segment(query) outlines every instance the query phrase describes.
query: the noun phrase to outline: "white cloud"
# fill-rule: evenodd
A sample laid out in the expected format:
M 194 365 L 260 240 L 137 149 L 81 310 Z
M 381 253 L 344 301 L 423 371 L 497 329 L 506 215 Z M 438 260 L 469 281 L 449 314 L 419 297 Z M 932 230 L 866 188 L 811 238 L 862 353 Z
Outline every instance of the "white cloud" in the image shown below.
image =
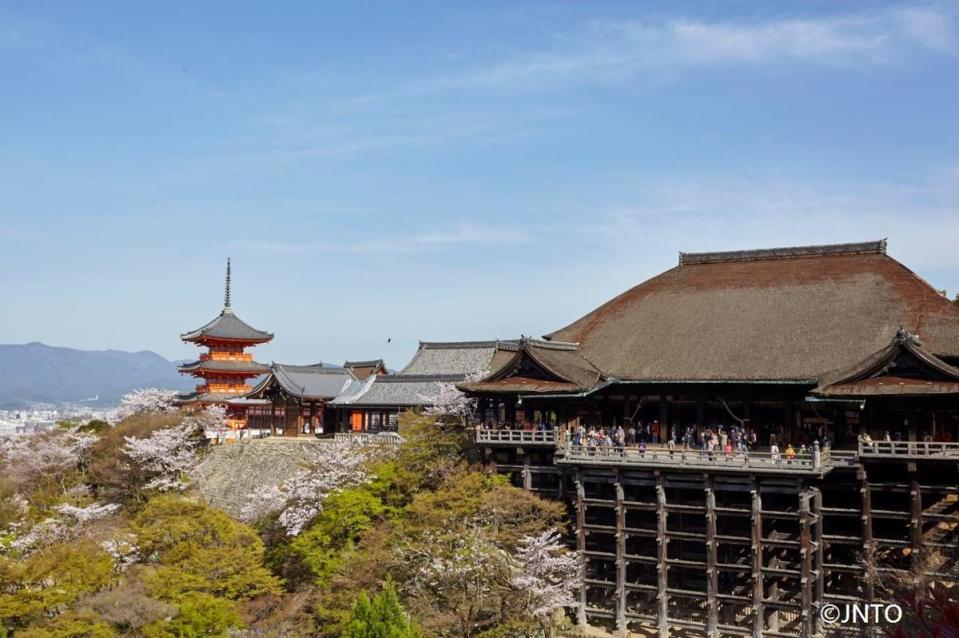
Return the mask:
M 954 12 L 933 6 L 914 8 L 897 8 L 827 17 L 793 17 L 767 20 L 709 21 L 674 17 L 643 20 L 595 21 L 586 36 L 562 38 L 555 50 L 528 53 L 515 59 L 453 77 L 437 78 L 420 84 L 411 94 L 451 88 L 477 88 L 534 87 L 543 83 L 566 80 L 602 80 L 630 78 L 691 68 L 733 64 L 757 65 L 790 60 L 817 64 L 846 65 L 886 63 L 898 60 L 912 50 L 956 51 L 957 38 Z

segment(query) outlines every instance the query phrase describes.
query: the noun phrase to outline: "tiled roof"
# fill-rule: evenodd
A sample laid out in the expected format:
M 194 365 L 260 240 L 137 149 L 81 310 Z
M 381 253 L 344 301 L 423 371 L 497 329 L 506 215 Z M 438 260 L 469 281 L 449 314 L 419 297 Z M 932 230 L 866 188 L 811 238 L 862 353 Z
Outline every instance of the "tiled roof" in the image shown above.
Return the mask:
M 201 342 L 208 339 L 245 342 L 252 343 L 261 343 L 269 341 L 273 338 L 273 334 L 258 330 L 247 324 L 237 317 L 231 307 L 227 306 L 215 319 L 198 329 L 181 335 L 182 341 L 195 342 Z
M 191 373 L 204 371 L 232 373 L 246 373 L 257 375 L 265 373 L 269 371 L 270 367 L 264 364 L 251 361 L 223 360 L 214 360 L 202 360 L 196 361 L 179 366 L 178 370 L 183 373 Z
M 262 380 L 250 394 L 251 397 L 262 397 L 266 395 L 266 391 L 275 385 L 282 389 L 288 395 L 304 399 L 329 400 L 337 396 L 347 385 L 353 377 L 347 369 L 320 363 L 320 364 L 302 366 L 275 363 L 271 365 L 269 375 Z
M 335 403 L 342 405 L 373 407 L 422 407 L 432 405 L 440 393 L 444 385 L 461 381 L 463 375 L 385 375 L 377 377 L 371 377 L 372 381 L 361 393 L 343 400 L 336 399 Z
M 413 375 L 432 374 L 452 374 L 467 375 L 489 370 L 496 350 L 514 347 L 513 342 L 492 340 L 492 341 L 454 342 L 422 342 L 412 360 L 400 373 Z

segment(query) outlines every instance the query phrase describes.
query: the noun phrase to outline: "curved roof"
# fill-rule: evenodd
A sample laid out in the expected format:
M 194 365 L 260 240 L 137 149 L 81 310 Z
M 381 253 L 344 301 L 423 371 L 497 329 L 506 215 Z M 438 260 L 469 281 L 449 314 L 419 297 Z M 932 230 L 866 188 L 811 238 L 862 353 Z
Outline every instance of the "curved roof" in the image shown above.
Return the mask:
M 419 348 L 410 362 L 399 374 L 406 375 L 468 375 L 490 370 L 494 357 L 501 350 L 515 351 L 518 347 L 515 341 L 489 341 L 453 342 L 420 342 Z
M 232 360 L 219 360 L 209 359 L 207 360 L 199 360 L 179 366 L 178 371 L 182 373 L 215 372 L 257 375 L 269 372 L 270 366 L 252 361 Z
M 858 363 L 887 346 L 901 327 L 919 336 L 929 352 L 946 357 L 959 356 L 959 308 L 902 264 L 886 255 L 885 240 L 878 242 L 721 253 L 681 254 L 679 265 L 627 291 L 546 338 L 580 343 L 579 354 L 608 376 L 626 380 L 702 380 L 814 382 L 824 373 Z
M 601 380 L 601 373 L 578 353 L 579 344 L 523 338 L 510 361 L 479 381 L 457 385 L 462 390 L 473 392 L 516 393 L 549 393 L 578 392 L 594 388 Z
M 273 337 L 273 333 L 257 330 L 237 317 L 230 306 L 226 306 L 218 317 L 196 330 L 181 335 L 181 340 L 189 342 L 202 342 L 207 340 L 222 341 L 232 341 L 250 343 L 262 343 L 270 341 Z
M 462 375 L 384 375 L 372 377 L 361 392 L 341 397 L 333 402 L 339 405 L 374 407 L 422 407 L 432 405 L 441 394 L 445 386 L 463 380 Z
M 347 368 L 319 364 L 302 366 L 273 363 L 270 367 L 270 373 L 247 396 L 260 398 L 269 387 L 278 386 L 288 395 L 304 399 L 329 400 L 337 396 L 355 379 Z

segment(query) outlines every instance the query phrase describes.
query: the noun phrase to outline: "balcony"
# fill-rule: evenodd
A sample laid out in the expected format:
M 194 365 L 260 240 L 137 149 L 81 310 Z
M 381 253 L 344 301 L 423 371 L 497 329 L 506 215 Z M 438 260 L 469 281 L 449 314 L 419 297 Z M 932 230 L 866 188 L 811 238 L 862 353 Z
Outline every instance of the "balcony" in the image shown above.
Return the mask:
M 959 461 L 959 442 L 892 441 L 874 441 L 866 442 L 860 441 L 858 445 L 858 455 L 862 458 L 883 458 L 888 459 L 893 458 L 907 460 L 944 460 Z
M 683 469 L 781 474 L 824 474 L 832 469 L 834 465 L 830 457 L 816 450 L 811 453 L 789 459 L 782 453 L 757 452 L 711 453 L 698 450 L 675 450 L 671 452 L 666 447 L 651 447 L 642 452 L 637 448 L 625 448 L 605 446 L 584 446 L 567 443 L 559 449 L 556 462 L 561 464 L 578 465 Z
M 554 430 L 545 431 L 537 430 L 491 429 L 478 428 L 476 432 L 476 443 L 490 445 L 529 446 L 555 446 L 558 440 L 558 433 Z

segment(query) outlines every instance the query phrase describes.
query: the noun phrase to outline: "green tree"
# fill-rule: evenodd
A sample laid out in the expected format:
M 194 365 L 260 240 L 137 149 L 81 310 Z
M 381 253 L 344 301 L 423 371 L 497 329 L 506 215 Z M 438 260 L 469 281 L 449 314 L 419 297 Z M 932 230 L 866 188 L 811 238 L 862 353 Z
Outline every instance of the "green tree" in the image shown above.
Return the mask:
M 16 632 L 17 638 L 113 638 L 121 636 L 111 625 L 100 618 L 94 613 L 89 611 L 69 611 L 39 626 L 30 627 L 25 630 Z
M 392 582 L 388 580 L 383 589 L 370 601 L 365 592 L 359 594 L 341 638 L 419 638 L 420 632 L 407 617 L 401 605 Z
M 231 629 L 242 626 L 242 621 L 234 602 L 206 594 L 199 593 L 193 595 L 179 605 L 179 613 L 171 620 L 158 622 L 145 626 L 142 630 L 142 638 L 194 638 L 227 637 Z
M 154 497 L 135 518 L 132 530 L 137 538 L 141 555 L 147 557 L 154 570 L 143 578 L 151 595 L 178 604 L 199 592 L 235 600 L 279 591 L 280 584 L 264 565 L 264 548 L 260 539 L 252 529 L 232 519 L 225 513 L 176 495 Z
M 24 558 L 4 557 L 0 562 L 0 623 L 7 626 L 23 626 L 68 606 L 84 595 L 93 593 L 106 586 L 113 580 L 113 560 L 94 543 L 84 541 L 50 545 Z
M 290 552 L 295 559 L 301 561 L 318 584 L 326 584 L 331 576 L 345 559 L 345 554 L 353 548 L 361 533 L 373 527 L 376 518 L 383 514 L 385 508 L 379 497 L 372 493 L 368 485 L 333 493 L 325 500 L 323 509 L 309 529 L 297 536 L 290 544 Z

